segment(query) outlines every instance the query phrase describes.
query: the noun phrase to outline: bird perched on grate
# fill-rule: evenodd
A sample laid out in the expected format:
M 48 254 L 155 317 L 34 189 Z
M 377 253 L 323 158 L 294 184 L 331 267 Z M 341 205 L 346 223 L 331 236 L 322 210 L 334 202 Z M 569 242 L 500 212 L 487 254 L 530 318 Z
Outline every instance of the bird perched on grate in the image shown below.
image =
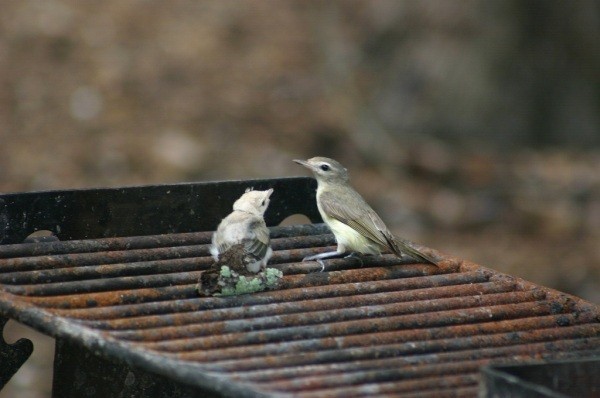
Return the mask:
M 248 271 L 256 273 L 265 268 L 267 263 L 272 255 L 269 232 L 263 217 L 268 207 L 273 189 L 262 191 L 255 191 L 250 188 L 233 204 L 233 212 L 222 220 L 213 236 L 210 251 L 216 262 L 221 255 L 235 246 L 243 244 L 243 252 L 236 250 L 243 257 L 241 261 L 245 264 Z
M 327 252 L 306 257 L 303 261 L 317 260 L 324 269 L 323 259 L 340 256 L 347 252 L 367 254 L 379 254 L 387 249 L 401 258 L 401 252 L 405 252 L 416 260 L 437 265 L 436 259 L 416 249 L 413 244 L 408 241 L 394 237 L 387 227 L 378 215 L 352 187 L 349 182 L 349 175 L 346 169 L 338 162 L 332 159 L 324 157 L 315 157 L 307 160 L 293 160 L 297 163 L 306 167 L 312 171 L 318 183 L 316 197 L 318 209 L 324 221 L 332 231 L 337 241 L 337 250 L 333 252 Z

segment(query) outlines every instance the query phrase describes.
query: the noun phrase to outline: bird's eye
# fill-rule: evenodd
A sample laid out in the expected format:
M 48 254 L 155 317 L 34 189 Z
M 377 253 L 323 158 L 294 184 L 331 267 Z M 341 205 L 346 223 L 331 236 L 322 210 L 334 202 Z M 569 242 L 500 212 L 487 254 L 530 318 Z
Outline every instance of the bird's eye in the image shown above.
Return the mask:
M 320 167 L 320 169 L 324 171 L 328 171 L 330 170 L 330 166 L 326 164 L 322 164 Z
M 263 200 L 261 203 L 261 206 L 264 206 L 266 201 L 267 200 Z

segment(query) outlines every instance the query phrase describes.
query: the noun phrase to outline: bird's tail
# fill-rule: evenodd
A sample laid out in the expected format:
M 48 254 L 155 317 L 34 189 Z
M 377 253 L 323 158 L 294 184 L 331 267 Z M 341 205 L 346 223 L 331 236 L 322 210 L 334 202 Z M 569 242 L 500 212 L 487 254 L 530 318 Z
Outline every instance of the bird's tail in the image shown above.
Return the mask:
M 392 237 L 389 243 L 393 250 L 396 255 L 400 256 L 402 252 L 406 253 L 416 260 L 418 260 L 426 263 L 430 263 L 434 265 L 439 266 L 439 260 L 433 257 L 422 252 L 416 248 L 417 245 L 407 240 L 399 238 Z

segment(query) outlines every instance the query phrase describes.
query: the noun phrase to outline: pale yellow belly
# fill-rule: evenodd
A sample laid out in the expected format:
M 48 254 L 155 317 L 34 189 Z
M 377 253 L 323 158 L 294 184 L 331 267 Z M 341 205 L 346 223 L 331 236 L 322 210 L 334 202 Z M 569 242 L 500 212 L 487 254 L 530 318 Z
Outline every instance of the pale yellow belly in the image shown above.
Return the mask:
M 366 254 L 380 254 L 380 248 L 370 240 L 365 237 L 347 225 L 341 222 L 326 216 L 322 214 L 322 217 L 334 234 L 339 248 L 346 252 L 354 252 Z

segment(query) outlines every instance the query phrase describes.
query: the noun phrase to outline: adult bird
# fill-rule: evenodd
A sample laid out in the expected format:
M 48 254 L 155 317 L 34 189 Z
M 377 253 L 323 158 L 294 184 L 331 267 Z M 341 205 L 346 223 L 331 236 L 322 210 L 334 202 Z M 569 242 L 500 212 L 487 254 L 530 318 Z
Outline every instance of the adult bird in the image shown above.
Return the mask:
M 436 259 L 416 249 L 409 241 L 394 237 L 380 217 L 350 184 L 348 170 L 335 160 L 324 157 L 314 157 L 307 160 L 293 160 L 312 171 L 318 183 L 316 195 L 317 206 L 322 218 L 334 234 L 337 242 L 337 251 L 327 252 L 305 257 L 303 261 L 317 260 L 324 269 L 323 259 L 340 256 L 348 252 L 367 254 L 379 254 L 386 250 L 390 251 L 400 258 L 402 251 L 416 260 L 427 263 L 438 265 Z

